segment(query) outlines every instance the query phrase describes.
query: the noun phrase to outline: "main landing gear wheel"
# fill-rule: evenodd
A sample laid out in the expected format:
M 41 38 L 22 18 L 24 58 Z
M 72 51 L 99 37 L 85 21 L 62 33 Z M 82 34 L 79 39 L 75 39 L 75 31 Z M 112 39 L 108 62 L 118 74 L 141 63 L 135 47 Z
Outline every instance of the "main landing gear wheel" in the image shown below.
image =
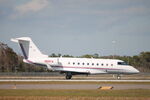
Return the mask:
M 66 79 L 71 79 L 72 78 L 72 74 L 70 73 L 66 73 Z
M 66 79 L 71 79 L 73 77 L 70 75 L 66 75 Z

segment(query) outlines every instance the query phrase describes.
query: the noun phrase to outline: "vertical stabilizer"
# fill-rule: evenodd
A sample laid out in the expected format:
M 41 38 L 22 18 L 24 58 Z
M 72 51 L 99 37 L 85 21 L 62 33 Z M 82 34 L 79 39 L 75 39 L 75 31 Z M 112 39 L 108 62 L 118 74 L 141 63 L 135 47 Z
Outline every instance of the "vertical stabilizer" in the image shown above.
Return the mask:
M 20 47 L 25 59 L 39 58 L 44 57 L 48 57 L 46 55 L 42 54 L 38 48 L 36 46 L 31 39 L 32 38 L 26 37 L 21 37 L 19 38 L 11 39 L 11 41 L 16 42 L 18 43 Z

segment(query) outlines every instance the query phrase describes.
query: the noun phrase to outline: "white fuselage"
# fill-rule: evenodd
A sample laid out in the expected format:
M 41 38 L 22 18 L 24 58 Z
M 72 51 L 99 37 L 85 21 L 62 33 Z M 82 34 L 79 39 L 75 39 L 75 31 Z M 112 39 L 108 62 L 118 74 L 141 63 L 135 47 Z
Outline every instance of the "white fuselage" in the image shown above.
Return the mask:
M 125 64 L 124 63 L 122 60 L 106 59 L 102 59 L 86 58 L 65 58 L 61 57 L 57 58 L 52 58 L 46 57 L 48 58 L 36 59 L 32 59 L 25 62 L 27 62 L 37 64 L 42 64 L 50 67 L 47 68 L 54 70 L 54 71 L 71 72 L 85 73 L 90 74 L 100 74 L 104 73 L 115 74 L 131 74 L 138 73 L 139 71 L 133 67 L 129 65 Z

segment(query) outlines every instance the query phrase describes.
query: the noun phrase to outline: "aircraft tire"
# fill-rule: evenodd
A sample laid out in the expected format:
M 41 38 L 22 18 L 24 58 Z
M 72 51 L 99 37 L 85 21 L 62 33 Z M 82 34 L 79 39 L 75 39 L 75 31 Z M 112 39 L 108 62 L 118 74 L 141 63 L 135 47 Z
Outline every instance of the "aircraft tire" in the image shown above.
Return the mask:
M 66 73 L 66 79 L 71 79 L 72 78 L 72 74 L 70 73 Z
M 73 77 L 70 75 L 66 75 L 66 79 L 71 79 Z

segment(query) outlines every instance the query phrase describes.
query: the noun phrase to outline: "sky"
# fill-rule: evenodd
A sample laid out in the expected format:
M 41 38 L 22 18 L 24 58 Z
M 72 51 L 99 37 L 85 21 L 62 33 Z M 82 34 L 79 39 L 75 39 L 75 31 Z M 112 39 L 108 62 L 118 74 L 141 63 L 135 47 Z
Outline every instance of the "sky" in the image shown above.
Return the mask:
M 114 55 L 129 56 L 137 55 L 141 52 L 146 51 L 150 51 L 150 0 L 0 0 L 0 41 L 7 44 L 17 53 L 21 55 L 21 51 L 18 45 L 10 41 L 11 38 L 26 37 L 30 37 L 37 46 L 41 51 L 43 53 L 49 55 L 53 53 L 70 54 L 68 55 L 78 56 L 86 54 L 94 54 L 96 53 L 102 56 Z

